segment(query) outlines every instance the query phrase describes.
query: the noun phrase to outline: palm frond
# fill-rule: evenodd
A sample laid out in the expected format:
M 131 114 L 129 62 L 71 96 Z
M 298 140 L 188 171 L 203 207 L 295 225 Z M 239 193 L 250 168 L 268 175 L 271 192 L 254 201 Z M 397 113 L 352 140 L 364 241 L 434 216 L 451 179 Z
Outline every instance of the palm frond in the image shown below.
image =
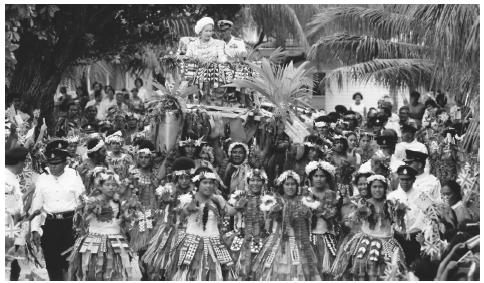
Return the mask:
M 309 47 L 305 33 L 303 28 L 299 21 L 297 14 L 291 6 L 286 4 L 263 4 L 259 5 L 255 5 L 251 7 L 251 13 L 256 23 L 260 25 L 266 34 L 281 38 L 282 39 L 286 39 L 288 34 L 293 35 L 298 40 L 300 45 L 305 49 Z
M 420 85 L 425 82 L 429 82 L 432 74 L 433 66 L 433 61 L 422 59 L 375 59 L 373 60 L 339 68 L 334 70 L 327 75 L 322 82 L 332 84 L 330 83 L 337 82 L 339 88 L 344 87 L 344 82 L 350 80 L 364 82 L 366 83 L 373 80 L 384 85 L 393 85 L 400 86 L 404 84 L 415 85 Z
M 278 47 L 270 54 L 269 59 L 270 62 L 277 65 L 283 63 L 287 57 L 287 52 L 282 50 L 284 49 L 282 47 Z
M 241 87 L 253 90 L 259 93 L 276 107 L 275 116 L 285 116 L 292 106 L 297 105 L 303 98 L 307 97 L 310 92 L 310 88 L 313 84 L 312 77 L 312 72 L 314 72 L 314 67 L 310 66 L 310 62 L 306 62 L 295 68 L 292 61 L 285 66 L 278 66 L 272 65 L 268 58 L 263 58 L 262 63 L 260 67 L 254 64 L 249 63 L 251 67 L 259 74 L 256 77 L 242 80 L 237 80 L 224 87 Z
M 314 16 L 311 22 L 307 24 L 308 29 L 307 34 L 308 38 L 312 39 L 336 32 L 344 31 L 348 33 L 359 35 L 370 35 L 384 39 L 390 39 L 393 37 L 397 37 L 410 34 L 410 30 L 414 30 L 418 27 L 412 26 L 413 22 L 411 17 L 409 17 L 404 14 L 396 13 L 383 9 L 349 6 L 341 6 L 323 10 Z
M 370 36 L 357 36 L 344 33 L 338 33 L 320 38 L 311 48 L 308 54 L 308 58 L 312 60 L 319 58 L 323 58 L 334 57 L 340 60 L 345 64 L 352 64 L 371 60 L 376 58 L 383 59 L 408 58 L 422 58 L 425 53 L 430 51 L 427 47 L 421 45 L 387 40 Z

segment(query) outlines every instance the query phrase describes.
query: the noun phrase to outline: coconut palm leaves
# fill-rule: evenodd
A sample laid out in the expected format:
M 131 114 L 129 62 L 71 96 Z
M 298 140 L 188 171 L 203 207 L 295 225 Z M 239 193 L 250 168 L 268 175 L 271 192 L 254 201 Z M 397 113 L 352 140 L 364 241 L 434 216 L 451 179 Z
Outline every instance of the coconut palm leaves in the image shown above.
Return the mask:
M 175 97 L 184 99 L 190 95 L 196 93 L 200 90 L 195 86 L 188 86 L 188 82 L 186 81 L 175 80 L 174 84 L 167 87 L 166 87 L 159 83 L 153 80 L 152 85 L 163 92 L 164 94 L 169 95 Z
M 335 73 L 349 72 L 359 74 L 365 81 L 373 72 L 376 80 L 383 78 L 383 82 L 388 82 L 389 77 L 397 75 L 397 84 L 406 84 L 412 86 L 435 86 L 456 94 L 459 101 L 470 101 L 467 96 L 478 94 L 479 78 L 479 34 L 480 26 L 478 5 L 382 5 L 370 7 L 359 7 L 343 6 L 326 9 L 315 15 L 308 25 L 308 38 L 314 42 L 310 52 L 310 57 L 319 61 L 325 54 L 336 58 L 345 66 L 340 69 L 336 69 Z M 400 59 L 392 61 L 390 69 L 387 64 L 381 64 L 380 59 Z M 407 73 L 412 69 L 418 72 L 414 76 Z
M 224 87 L 238 87 L 251 89 L 257 92 L 270 102 L 275 105 L 276 109 L 275 116 L 285 116 L 291 107 L 301 103 L 306 98 L 310 95 L 313 83 L 312 74 L 314 68 L 309 66 L 310 62 L 305 62 L 298 67 L 294 67 L 292 62 L 285 66 L 272 65 L 269 59 L 264 58 L 260 67 L 249 62 L 250 67 L 259 74 L 256 77 L 242 80 L 236 80 Z

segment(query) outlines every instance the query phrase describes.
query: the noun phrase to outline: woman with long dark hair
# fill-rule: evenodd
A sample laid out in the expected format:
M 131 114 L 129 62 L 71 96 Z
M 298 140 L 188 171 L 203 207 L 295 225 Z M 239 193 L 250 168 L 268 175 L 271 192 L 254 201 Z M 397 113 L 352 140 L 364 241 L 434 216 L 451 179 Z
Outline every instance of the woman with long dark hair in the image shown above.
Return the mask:
M 373 280 L 390 280 L 395 279 L 391 274 L 402 274 L 406 270 L 404 250 L 393 236 L 393 225 L 402 226 L 406 210 L 406 206 L 402 205 L 397 202 L 387 201 L 386 196 L 389 187 L 387 179 L 381 175 L 374 175 L 367 178 L 370 197 L 367 201 L 359 205 L 355 216 L 361 223 L 361 232 L 356 234 L 348 243 L 341 247 L 344 251 L 334 264 L 332 272 L 336 279 L 356 280 L 360 281 Z
M 230 273 L 234 273 L 234 264 L 231 256 L 227 248 L 222 242 L 219 227 L 221 221 L 224 214 L 234 215 L 237 211 L 226 202 L 222 196 L 216 194 L 216 183 L 220 178 L 214 173 L 203 171 L 192 179 L 198 191 L 192 196 L 187 195 L 180 201 L 181 213 L 186 218 L 187 224 L 185 233 L 180 234 L 176 244 L 171 251 L 170 262 L 167 266 L 166 271 L 166 280 L 177 281 L 221 281 L 227 279 Z
M 291 280 L 304 281 L 320 281 L 321 277 L 317 266 L 318 262 L 311 241 L 310 229 L 311 215 L 311 209 L 303 201 L 300 190 L 300 176 L 295 172 L 290 170 L 284 172 L 277 178 L 276 183 L 279 189 L 279 197 L 267 195 L 262 199 L 261 209 L 267 216 L 269 220 L 266 225 L 272 233 L 265 240 L 261 250 L 253 261 L 252 272 L 252 279 L 262 281 L 287 281 Z

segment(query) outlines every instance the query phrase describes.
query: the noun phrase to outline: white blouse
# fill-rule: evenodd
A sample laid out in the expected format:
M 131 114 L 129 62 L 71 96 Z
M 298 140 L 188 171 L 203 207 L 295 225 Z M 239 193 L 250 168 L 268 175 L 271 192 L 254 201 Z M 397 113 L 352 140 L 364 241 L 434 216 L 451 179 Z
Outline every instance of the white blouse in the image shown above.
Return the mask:
M 187 47 L 187 51 L 186 55 L 189 57 L 192 57 L 204 60 L 213 61 L 226 61 L 226 56 L 224 51 L 225 47 L 225 41 L 218 40 L 211 38 L 208 42 L 204 43 L 198 37 L 197 39 L 188 43 Z
M 203 209 L 206 204 L 201 204 L 199 211 L 188 216 L 187 220 L 187 224 L 186 233 L 196 235 L 203 237 L 219 237 L 220 233 L 218 229 L 218 221 L 217 217 L 212 210 L 208 210 L 208 217 L 205 230 L 203 230 L 203 223 L 202 219 L 203 213 Z

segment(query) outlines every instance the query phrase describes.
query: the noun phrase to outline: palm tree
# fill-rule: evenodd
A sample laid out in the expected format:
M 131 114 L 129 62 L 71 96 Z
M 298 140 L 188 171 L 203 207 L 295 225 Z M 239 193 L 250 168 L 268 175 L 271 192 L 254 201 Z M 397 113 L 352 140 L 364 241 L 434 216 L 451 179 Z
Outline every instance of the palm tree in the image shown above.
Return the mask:
M 429 89 L 442 89 L 455 96 L 455 100 L 466 105 L 474 107 L 474 119 L 463 143 L 465 149 L 469 149 L 473 143 L 478 142 L 479 105 L 480 67 L 479 63 L 480 53 L 480 22 L 478 5 L 383 5 L 368 7 L 342 6 L 321 10 L 308 25 L 308 40 L 313 43 L 309 53 L 309 58 L 318 62 L 323 62 L 329 58 L 336 58 L 342 66 L 332 71 L 326 78 L 326 82 L 337 81 L 340 87 L 344 79 L 350 79 L 367 81 L 373 79 L 392 88 L 405 85 L 412 89 L 419 86 Z
M 338 59 L 343 66 L 333 71 L 327 80 L 337 78 L 339 82 L 348 75 L 355 79 L 367 80 L 371 78 L 388 85 L 406 85 L 412 88 L 418 86 L 440 88 L 456 94 L 457 100 L 464 102 L 478 93 L 479 85 L 479 50 L 479 5 L 384 5 L 380 7 L 364 7 L 344 6 L 325 9 L 316 14 L 308 25 L 308 37 L 310 42 L 314 42 L 309 53 L 310 58 L 320 62 L 325 54 Z
M 305 104 L 304 100 L 310 95 L 313 82 L 312 74 L 314 71 L 314 67 L 310 66 L 310 62 L 306 61 L 297 67 L 294 67 L 292 60 L 288 65 L 284 66 L 273 64 L 270 59 L 263 58 L 261 66 L 248 62 L 250 66 L 258 75 L 254 77 L 242 80 L 235 80 L 230 84 L 225 87 L 234 87 L 247 88 L 256 91 L 275 106 L 274 116 L 284 118 L 288 115 L 290 110 L 300 104 Z M 281 49 L 277 49 L 276 53 Z

